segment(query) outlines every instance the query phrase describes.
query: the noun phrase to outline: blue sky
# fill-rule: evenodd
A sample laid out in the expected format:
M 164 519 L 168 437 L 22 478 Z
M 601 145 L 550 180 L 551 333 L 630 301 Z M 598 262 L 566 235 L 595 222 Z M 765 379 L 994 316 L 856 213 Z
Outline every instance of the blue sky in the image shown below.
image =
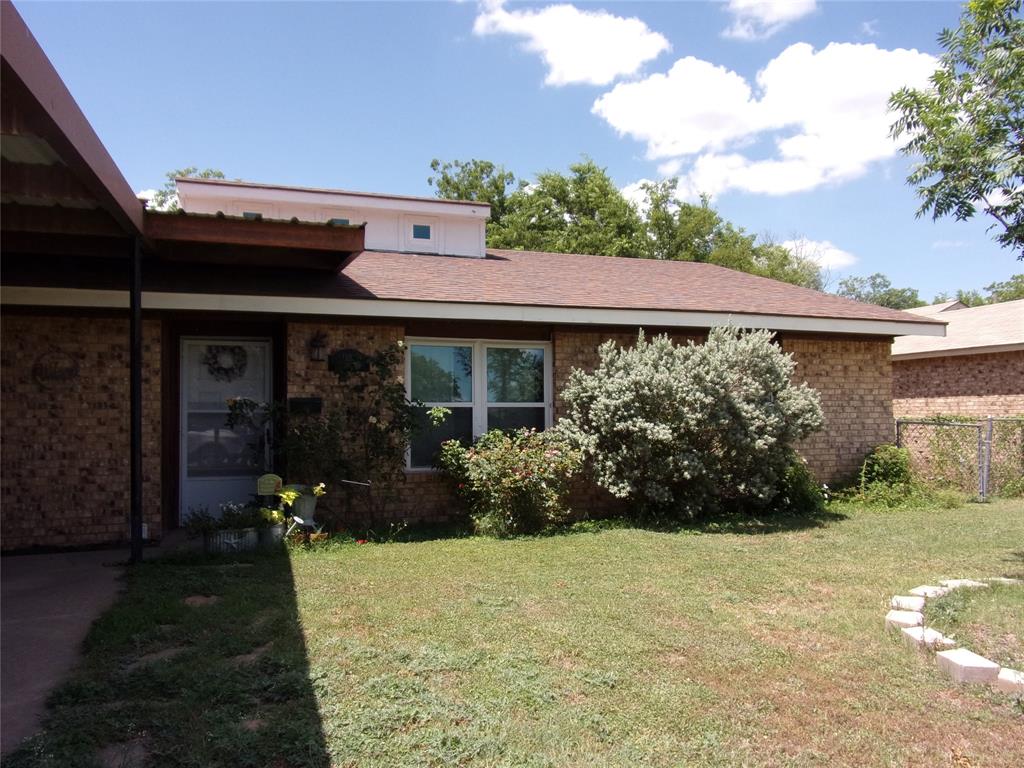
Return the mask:
M 430 158 L 486 158 L 502 163 L 523 177 L 545 169 L 562 170 L 585 153 L 607 168 L 620 188 L 670 174 L 681 176 L 680 196 L 708 190 L 727 219 L 780 241 L 807 239 L 806 250 L 830 261 L 834 278 L 881 271 L 930 300 L 936 292 L 983 286 L 1022 270 L 1022 263 L 990 241 L 984 218 L 966 223 L 915 218 L 916 200 L 904 181 L 908 165 L 885 137 L 884 95 L 904 82 L 917 82 L 933 69 L 939 29 L 956 24 L 961 6 L 951 2 L 817 2 L 645 3 L 510 4 L 490 3 L 54 3 L 15 2 L 133 188 L 158 187 L 166 170 L 191 165 L 219 168 L 234 179 L 409 194 L 432 194 L 427 182 Z

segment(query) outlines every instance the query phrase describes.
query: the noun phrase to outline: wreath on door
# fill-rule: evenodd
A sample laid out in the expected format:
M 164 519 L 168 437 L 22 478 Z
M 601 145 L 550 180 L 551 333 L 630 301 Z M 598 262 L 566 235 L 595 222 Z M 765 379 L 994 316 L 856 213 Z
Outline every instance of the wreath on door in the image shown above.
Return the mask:
M 240 345 L 208 345 L 202 363 L 207 367 L 208 373 L 218 382 L 230 382 L 244 375 L 247 365 L 247 351 Z

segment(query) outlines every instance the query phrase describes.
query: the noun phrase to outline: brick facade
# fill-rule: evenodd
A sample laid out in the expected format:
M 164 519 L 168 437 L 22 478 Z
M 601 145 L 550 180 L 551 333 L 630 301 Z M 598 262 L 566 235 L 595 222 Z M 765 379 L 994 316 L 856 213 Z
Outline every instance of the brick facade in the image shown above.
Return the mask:
M 935 357 L 893 361 L 893 410 L 897 418 L 927 417 L 936 415 L 995 416 L 1015 416 L 1024 414 L 1024 350 L 998 353 Z
M 22 315 L 6 313 L 0 320 L 2 384 L 0 497 L 2 501 L 2 545 L 5 550 L 35 547 L 85 546 L 124 540 L 128 537 L 129 486 L 129 427 L 128 322 L 126 318 Z M 144 362 L 143 479 L 144 518 L 151 537 L 160 537 L 161 330 L 158 320 L 145 320 L 143 327 Z M 77 370 L 74 376 L 48 376 L 44 368 L 50 363 L 65 372 Z
M 343 382 L 329 369 L 326 362 L 311 361 L 307 347 L 309 339 L 318 332 L 325 333 L 327 350 L 353 349 L 370 355 L 405 338 L 403 325 L 350 325 L 310 322 L 290 322 L 287 328 L 287 397 L 321 397 L 325 410 L 339 406 L 360 396 L 360 383 L 358 376 Z M 450 517 L 452 502 L 451 494 L 442 478 L 434 472 L 406 472 L 404 483 L 392 491 L 398 496 L 387 504 L 387 518 L 375 522 L 385 524 L 405 520 L 436 522 Z M 336 489 L 322 499 L 325 516 L 344 525 L 364 525 L 363 507 L 359 505 L 360 492 L 352 493 L 353 509 L 347 512 L 342 509 L 343 495 Z
M 843 481 L 856 473 L 866 454 L 878 444 L 894 441 L 894 430 L 891 395 L 892 373 L 890 358 L 891 341 L 887 339 L 809 339 L 783 338 L 782 348 L 792 354 L 797 364 L 794 380 L 807 383 L 820 393 L 825 419 L 825 428 L 803 441 L 798 448 L 819 481 L 831 484 Z
M 6 313 L 2 320 L 2 545 L 5 550 L 38 546 L 80 546 L 124 540 L 127 534 L 128 484 L 128 319 Z M 827 427 L 800 448 L 819 479 L 831 483 L 855 471 L 867 450 L 892 439 L 891 370 L 888 339 L 784 338 L 783 348 L 794 355 L 798 365 L 796 377 L 821 391 Z M 350 324 L 328 321 L 288 321 L 284 335 L 287 397 L 321 397 L 326 409 L 361 397 L 358 380 L 341 381 L 324 363 L 309 360 L 308 342 L 316 332 L 326 333 L 328 350 L 351 348 L 370 354 L 405 338 L 402 323 Z M 144 514 L 152 537 L 161 535 L 161 319 L 144 320 Z M 598 346 L 609 338 L 626 345 L 636 341 L 635 331 L 552 328 L 555 418 L 564 410 L 559 395 L 573 368 L 591 369 L 598 363 Z M 442 477 L 432 472 L 408 472 L 381 526 L 392 520 L 439 521 L 451 515 L 454 503 Z M 42 354 L 53 350 L 78 364 L 77 376 L 69 381 L 40 382 L 33 372 Z M 617 502 L 583 479 L 574 485 L 573 504 L 592 513 L 613 510 Z M 343 509 L 341 493 L 324 498 L 324 515 L 343 524 L 358 524 L 359 508 Z M 703 333 L 675 334 L 675 341 L 703 340 Z

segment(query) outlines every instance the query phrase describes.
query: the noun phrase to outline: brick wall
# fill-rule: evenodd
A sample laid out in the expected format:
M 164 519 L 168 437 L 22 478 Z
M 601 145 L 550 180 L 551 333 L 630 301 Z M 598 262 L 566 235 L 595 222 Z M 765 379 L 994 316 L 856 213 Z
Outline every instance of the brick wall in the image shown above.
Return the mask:
M 820 393 L 826 423 L 824 429 L 803 441 L 798 448 L 819 480 L 832 484 L 850 477 L 857 471 L 865 456 L 874 446 L 894 440 L 891 392 L 892 380 L 890 356 L 891 340 L 784 339 L 782 343 L 783 350 L 792 354 L 797 364 L 794 381 L 807 383 Z
M 898 418 L 959 414 L 971 416 L 1012 416 L 1024 414 L 1024 350 L 998 353 L 925 358 L 893 361 L 893 410 Z
M 359 389 L 361 382 L 357 376 L 342 382 L 337 375 L 329 370 L 327 362 L 317 362 L 309 360 L 308 341 L 317 331 L 326 334 L 326 349 L 330 351 L 349 348 L 368 354 L 376 352 L 405 338 L 402 325 L 346 325 L 311 322 L 290 322 L 287 329 L 288 397 L 322 397 L 324 410 L 339 406 L 361 396 Z M 435 522 L 447 519 L 451 515 L 452 499 L 446 484 L 439 475 L 429 472 L 407 472 L 404 483 L 392 490 L 396 497 L 388 501 L 386 518 L 378 523 L 406 520 Z M 365 507 L 359 503 L 361 497 L 358 491 L 352 494 L 353 506 L 346 511 L 341 489 L 333 489 L 323 498 L 324 516 L 343 526 L 361 526 L 366 524 Z
M 34 547 L 93 545 L 125 540 L 128 534 L 129 484 L 129 428 L 128 319 L 116 318 L 22 315 L 6 313 L 0 320 L 0 367 L 2 371 L 2 411 L 0 415 L 0 502 L 2 506 L 2 547 L 6 550 Z M 144 320 L 143 512 L 152 538 L 160 536 L 160 358 L 161 332 L 159 320 Z M 47 375 L 42 369 L 49 360 L 65 371 L 77 364 L 77 377 L 66 379 Z

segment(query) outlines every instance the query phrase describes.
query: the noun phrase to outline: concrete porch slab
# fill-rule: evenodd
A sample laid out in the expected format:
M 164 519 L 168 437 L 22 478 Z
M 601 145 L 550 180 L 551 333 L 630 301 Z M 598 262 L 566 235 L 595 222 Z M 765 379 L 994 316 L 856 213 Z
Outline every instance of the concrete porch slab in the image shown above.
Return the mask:
M 7 556 L 0 559 L 0 632 L 0 687 L 3 693 L 0 715 L 3 727 L 0 731 L 0 752 L 7 753 L 38 730 L 47 696 L 67 676 L 79 659 L 81 645 L 93 621 L 113 605 L 120 590 L 121 564 L 127 560 L 127 551 L 104 550 L 100 551 L 53 554 Z

